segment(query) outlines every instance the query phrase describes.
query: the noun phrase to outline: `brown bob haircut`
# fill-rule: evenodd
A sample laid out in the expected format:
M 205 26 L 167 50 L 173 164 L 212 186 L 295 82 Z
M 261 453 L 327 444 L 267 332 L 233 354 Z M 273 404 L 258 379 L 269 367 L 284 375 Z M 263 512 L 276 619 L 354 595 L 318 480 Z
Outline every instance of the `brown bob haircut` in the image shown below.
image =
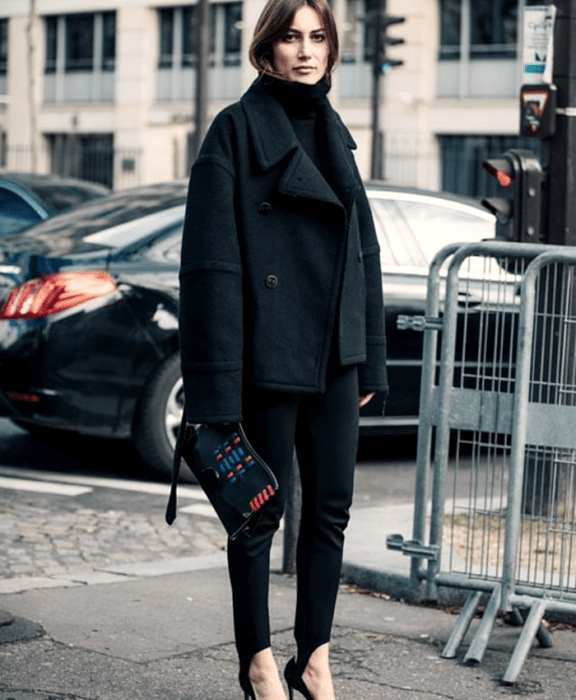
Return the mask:
M 326 34 L 329 51 L 327 73 L 330 74 L 338 59 L 338 36 L 335 22 L 331 8 L 326 0 L 268 0 L 257 23 L 249 53 L 250 62 L 260 74 L 276 75 L 272 60 L 274 43 L 283 38 L 290 28 L 296 11 L 307 5 L 317 11 L 322 21 Z

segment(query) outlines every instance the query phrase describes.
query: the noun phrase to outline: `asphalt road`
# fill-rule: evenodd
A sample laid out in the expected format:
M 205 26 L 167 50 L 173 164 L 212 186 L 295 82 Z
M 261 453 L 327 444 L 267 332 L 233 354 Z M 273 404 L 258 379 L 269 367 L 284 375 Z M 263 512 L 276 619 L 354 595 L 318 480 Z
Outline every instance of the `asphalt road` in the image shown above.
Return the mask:
M 164 483 L 162 479 L 149 470 L 129 442 L 97 439 L 56 431 L 31 433 L 14 425 L 9 419 L 0 419 L 0 466 L 44 471 L 48 476 L 51 472 L 110 478 L 144 480 L 154 483 Z M 414 492 L 414 463 L 416 451 L 416 437 L 374 437 L 360 439 L 356 477 L 356 505 L 381 505 L 411 502 Z M 381 475 L 375 472 L 374 467 L 386 467 L 386 480 L 382 480 Z

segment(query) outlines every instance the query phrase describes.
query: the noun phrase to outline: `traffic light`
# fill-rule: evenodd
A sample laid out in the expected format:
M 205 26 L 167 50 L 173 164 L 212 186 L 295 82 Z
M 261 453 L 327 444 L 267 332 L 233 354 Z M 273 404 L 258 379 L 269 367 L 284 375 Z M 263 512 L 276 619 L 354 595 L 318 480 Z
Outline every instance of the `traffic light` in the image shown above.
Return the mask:
M 497 180 L 499 196 L 483 198 L 482 204 L 497 216 L 498 223 L 497 238 L 519 242 L 542 242 L 541 215 L 543 173 L 540 163 L 532 151 L 520 149 L 510 149 L 497 158 L 487 160 L 483 162 L 484 169 Z
M 375 44 L 373 53 L 374 57 L 373 67 L 376 75 L 385 73 L 393 68 L 404 64 L 403 60 L 390 58 L 387 53 L 388 46 L 396 46 L 404 43 L 404 39 L 396 37 L 392 37 L 388 36 L 388 27 L 405 22 L 405 17 L 392 16 L 385 13 L 376 13 L 374 20 L 374 32 Z

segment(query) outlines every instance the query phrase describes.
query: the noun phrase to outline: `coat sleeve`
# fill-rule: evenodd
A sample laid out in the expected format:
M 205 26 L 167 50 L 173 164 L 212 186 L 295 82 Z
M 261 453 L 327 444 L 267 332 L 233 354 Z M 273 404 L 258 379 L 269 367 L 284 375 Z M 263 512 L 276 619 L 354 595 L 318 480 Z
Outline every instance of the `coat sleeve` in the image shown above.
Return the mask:
M 363 184 L 357 202 L 357 207 L 362 248 L 366 288 L 366 346 L 367 358 L 365 362 L 359 365 L 359 384 L 361 393 L 367 393 L 374 391 L 388 394 L 388 383 L 386 365 L 386 345 L 384 304 L 382 286 L 382 277 L 380 261 L 380 251 L 370 206 Z
M 192 423 L 207 422 L 232 422 L 241 420 L 243 356 L 242 270 L 239 249 L 234 202 L 235 198 L 235 182 L 233 161 L 228 152 L 229 129 L 217 118 L 206 138 L 199 157 L 192 168 L 188 193 L 181 254 L 179 328 L 182 370 L 188 420 Z

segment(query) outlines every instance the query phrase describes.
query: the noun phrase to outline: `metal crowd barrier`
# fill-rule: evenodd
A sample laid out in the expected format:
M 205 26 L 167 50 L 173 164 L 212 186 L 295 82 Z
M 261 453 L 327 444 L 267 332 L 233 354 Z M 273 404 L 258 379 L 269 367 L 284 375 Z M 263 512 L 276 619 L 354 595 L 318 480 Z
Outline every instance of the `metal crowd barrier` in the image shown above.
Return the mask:
M 440 585 L 470 592 L 441 656 L 454 657 L 485 595 L 489 598 L 464 660 L 480 663 L 498 613 L 509 612 L 524 625 L 502 681 L 510 684 L 516 680 L 535 638 L 543 646 L 551 646 L 551 637 L 542 623 L 546 611 L 576 614 L 576 248 L 495 242 L 446 247 L 435 257 L 430 269 L 425 317 L 400 319 L 399 325 L 424 331 L 414 519 L 412 541 L 395 534 L 388 537 L 388 546 L 412 557 L 411 573 L 413 586 L 419 589 L 424 581 L 428 598 L 436 599 Z

